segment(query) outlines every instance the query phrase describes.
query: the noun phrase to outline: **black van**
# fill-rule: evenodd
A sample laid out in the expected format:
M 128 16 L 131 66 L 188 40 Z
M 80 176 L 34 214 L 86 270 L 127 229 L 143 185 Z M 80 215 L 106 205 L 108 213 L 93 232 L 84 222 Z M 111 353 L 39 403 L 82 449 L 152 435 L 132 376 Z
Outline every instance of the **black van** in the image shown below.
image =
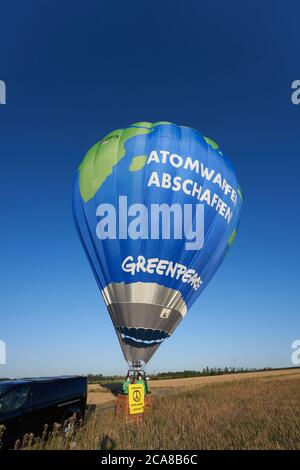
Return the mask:
M 68 419 L 75 414 L 78 419 L 84 418 L 87 396 L 87 381 L 86 377 L 78 376 L 65 376 L 59 377 L 24 379 L 5 381 L 0 382 L 0 425 L 5 425 L 5 431 L 1 438 L 2 448 L 12 447 L 17 439 L 21 439 L 26 433 L 32 433 L 37 435 L 43 430 L 45 423 L 51 427 L 54 423 L 63 423 Z

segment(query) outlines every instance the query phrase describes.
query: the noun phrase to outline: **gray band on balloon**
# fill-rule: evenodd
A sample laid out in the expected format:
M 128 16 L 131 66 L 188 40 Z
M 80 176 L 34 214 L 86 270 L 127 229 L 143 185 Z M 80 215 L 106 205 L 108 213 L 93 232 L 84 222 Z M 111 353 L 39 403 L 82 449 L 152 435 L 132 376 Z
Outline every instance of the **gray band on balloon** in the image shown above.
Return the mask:
M 101 291 L 107 306 L 114 303 L 138 303 L 155 305 L 159 307 L 165 308 L 168 310 L 177 310 L 183 317 L 187 312 L 187 307 L 180 291 L 165 287 L 156 283 L 148 283 L 138 282 L 127 284 L 123 282 L 119 283 L 110 283 Z
M 142 361 L 147 363 L 159 346 L 159 343 L 151 345 L 135 347 L 127 344 L 122 336 L 121 331 L 122 327 L 146 330 L 161 331 L 171 335 L 182 319 L 187 312 L 187 308 L 183 298 L 180 292 L 155 283 L 145 283 L 139 282 L 127 284 L 122 283 L 112 283 L 105 287 L 102 291 L 103 296 L 113 323 L 124 355 L 127 361 L 131 362 Z

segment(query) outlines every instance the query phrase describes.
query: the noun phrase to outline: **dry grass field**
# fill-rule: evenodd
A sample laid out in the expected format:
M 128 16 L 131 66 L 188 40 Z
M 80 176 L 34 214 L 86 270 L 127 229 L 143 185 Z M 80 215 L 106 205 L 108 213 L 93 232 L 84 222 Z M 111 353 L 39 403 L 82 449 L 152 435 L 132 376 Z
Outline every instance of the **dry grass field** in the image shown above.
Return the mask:
M 150 381 L 149 383 L 151 391 L 155 394 L 161 395 L 173 391 L 179 391 L 183 389 L 191 389 L 212 384 L 246 380 L 255 378 L 264 379 L 272 378 L 278 380 L 278 379 L 285 380 L 287 377 L 292 378 L 300 378 L 300 369 L 291 369 L 289 370 L 277 370 L 261 372 L 239 373 L 228 375 L 211 376 L 176 379 L 169 379 Z M 115 401 L 116 393 L 120 387 L 119 383 L 105 385 L 93 384 L 88 385 L 88 404 L 91 405 L 101 406 L 107 403 Z
M 73 435 L 65 438 L 57 428 L 46 442 L 29 436 L 29 442 L 25 441 L 23 447 L 38 449 L 195 449 L 300 449 L 300 370 L 289 371 L 273 371 L 262 373 L 240 374 L 225 376 L 157 381 L 152 383 L 154 403 L 151 411 L 140 424 L 129 424 L 114 416 L 113 409 L 101 409 L 103 403 L 112 402 L 113 396 L 106 388 L 93 385 L 89 386 L 89 404 L 99 404 L 95 412 L 91 413 L 84 426 Z

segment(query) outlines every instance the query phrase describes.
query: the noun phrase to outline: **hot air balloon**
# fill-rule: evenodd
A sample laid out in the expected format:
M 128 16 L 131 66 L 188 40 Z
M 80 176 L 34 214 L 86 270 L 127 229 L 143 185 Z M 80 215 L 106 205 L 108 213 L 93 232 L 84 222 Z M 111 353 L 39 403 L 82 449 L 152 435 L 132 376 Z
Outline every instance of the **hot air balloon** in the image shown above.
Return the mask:
M 219 267 L 231 246 L 237 231 L 242 203 L 242 194 L 232 165 L 216 143 L 192 128 L 167 122 L 139 122 L 112 132 L 91 147 L 79 167 L 75 182 L 73 196 L 73 214 L 79 236 L 109 313 L 125 358 L 130 365 L 146 364 L 164 340 L 172 334 Z

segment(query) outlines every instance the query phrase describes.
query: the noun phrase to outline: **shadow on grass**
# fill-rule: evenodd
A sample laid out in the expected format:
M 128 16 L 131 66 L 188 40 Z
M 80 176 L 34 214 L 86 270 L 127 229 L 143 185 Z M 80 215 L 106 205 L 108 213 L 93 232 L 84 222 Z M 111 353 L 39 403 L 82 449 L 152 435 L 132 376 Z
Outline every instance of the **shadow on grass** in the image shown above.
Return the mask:
M 106 435 L 102 438 L 102 439 L 99 444 L 99 449 L 102 450 L 112 450 L 116 448 L 116 443 L 110 436 Z
M 120 382 L 112 382 L 114 383 L 109 383 L 101 384 L 102 386 L 103 387 L 110 391 L 114 396 L 117 396 L 122 390 L 122 383 Z

